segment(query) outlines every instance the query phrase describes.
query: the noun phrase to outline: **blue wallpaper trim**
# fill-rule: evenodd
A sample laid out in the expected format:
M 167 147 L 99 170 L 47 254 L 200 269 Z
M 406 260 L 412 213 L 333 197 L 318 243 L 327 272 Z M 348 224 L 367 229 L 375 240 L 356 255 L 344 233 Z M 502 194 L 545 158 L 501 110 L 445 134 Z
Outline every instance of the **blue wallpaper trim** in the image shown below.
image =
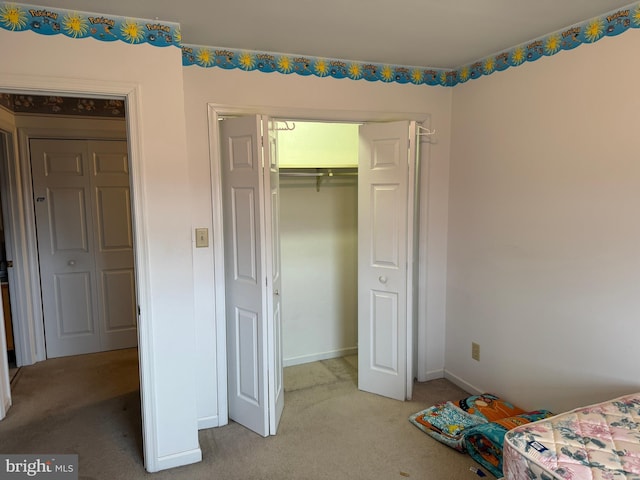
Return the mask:
M 458 84 L 529 62 L 586 44 L 594 43 L 605 37 L 618 35 L 632 28 L 640 28 L 640 1 L 626 7 L 569 27 L 455 69 L 436 69 L 424 67 L 383 64 L 299 55 L 181 44 L 180 26 L 176 23 L 147 20 L 27 5 L 0 1 L 0 28 L 11 31 L 31 31 L 45 35 L 61 34 L 73 38 L 91 37 L 101 41 L 120 41 L 131 44 L 147 43 L 158 47 L 173 46 L 182 47 L 183 66 L 196 66 L 207 68 L 239 69 L 249 71 L 323 77 L 342 78 L 393 83 L 452 87 Z
M 517 67 L 527 62 L 532 62 L 546 56 L 551 56 L 565 50 L 570 50 L 584 44 L 592 44 L 607 36 L 616 36 L 632 28 L 640 28 L 640 1 L 618 10 L 612 11 L 603 15 L 536 39 L 456 69 L 451 77 L 451 86 L 513 67 Z
M 408 83 L 434 85 L 447 85 L 450 72 L 446 70 L 371 63 L 288 54 L 239 50 L 193 45 L 183 45 L 183 66 L 195 65 L 206 68 L 216 67 L 226 69 L 239 69 L 247 71 L 256 70 L 267 73 L 296 74 L 306 76 L 313 75 L 319 77 L 348 78 L 355 80 L 381 81 L 389 83 L 394 82 L 404 84 Z
M 455 69 L 435 69 L 371 63 L 267 52 L 250 51 L 192 45 L 183 45 L 183 66 L 195 65 L 205 68 L 241 69 L 248 71 L 256 70 L 267 73 L 276 72 L 284 74 L 314 75 L 320 77 L 347 78 L 354 80 L 361 80 L 446 86 L 451 87 L 464 82 L 540 59 L 545 56 L 554 55 L 564 50 L 570 50 L 580 45 L 594 43 L 605 37 L 618 35 L 631 28 L 640 28 L 640 1 L 626 7 L 539 38 Z
M 178 23 L 161 22 L 154 20 L 135 19 L 108 15 L 4 2 L 0 2 L 0 28 L 11 31 L 25 31 L 29 30 L 42 35 L 56 35 L 60 34 L 72 38 L 85 38 L 89 37 L 102 41 L 120 41 L 131 44 L 139 44 L 146 43 L 159 47 L 174 46 L 179 47 L 181 43 L 180 27 Z

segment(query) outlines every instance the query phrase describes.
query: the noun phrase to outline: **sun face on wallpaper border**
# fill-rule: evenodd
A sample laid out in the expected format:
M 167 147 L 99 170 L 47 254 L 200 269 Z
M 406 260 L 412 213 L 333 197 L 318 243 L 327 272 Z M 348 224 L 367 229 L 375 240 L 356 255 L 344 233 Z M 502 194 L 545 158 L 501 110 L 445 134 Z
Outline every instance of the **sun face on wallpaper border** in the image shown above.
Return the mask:
M 62 24 L 65 32 L 68 35 L 75 38 L 78 38 L 86 36 L 88 31 L 88 22 L 82 17 L 76 13 L 72 13 L 64 16 Z
M 124 22 L 121 27 L 121 32 L 125 40 L 131 43 L 139 43 L 144 37 L 144 33 L 142 27 L 134 20 L 129 19 Z
M 15 5 L 5 4 L 0 9 L 0 22 L 2 26 L 12 31 L 19 30 L 23 30 L 27 25 L 27 16 L 26 11 Z

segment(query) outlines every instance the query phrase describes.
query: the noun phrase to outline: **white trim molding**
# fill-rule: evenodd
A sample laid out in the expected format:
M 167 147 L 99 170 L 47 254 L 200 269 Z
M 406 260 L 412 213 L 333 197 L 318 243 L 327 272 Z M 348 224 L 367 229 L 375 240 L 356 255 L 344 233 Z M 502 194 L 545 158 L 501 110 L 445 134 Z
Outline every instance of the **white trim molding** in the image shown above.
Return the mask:
M 219 418 L 222 426 L 228 422 L 227 387 L 226 328 L 225 306 L 223 229 L 218 121 L 221 117 L 244 115 L 266 115 L 273 119 L 295 119 L 313 121 L 337 122 L 341 121 L 354 123 L 365 122 L 378 122 L 402 120 L 414 120 L 419 124 L 430 125 L 431 114 L 412 112 L 408 113 L 352 110 L 331 110 L 258 105 L 231 105 L 208 103 L 209 158 L 211 175 L 213 242 L 218 247 L 214 249 L 215 288 L 216 310 L 215 317 L 218 363 L 217 367 Z M 414 337 L 426 331 L 426 317 L 419 317 L 417 326 L 413 333 Z M 422 256 L 420 258 L 418 279 L 426 278 L 426 274 L 421 272 L 428 267 Z M 416 358 L 425 358 L 422 350 L 427 348 L 425 344 L 417 344 Z M 427 186 L 421 177 L 420 182 L 421 195 L 428 195 Z M 419 296 L 418 312 L 425 312 L 423 296 Z M 426 365 L 418 364 L 417 376 L 421 376 L 420 367 L 426 369 Z M 417 229 L 421 232 L 427 231 L 419 225 Z M 424 161 L 428 161 L 428 149 L 423 149 L 427 152 Z M 427 219 L 419 219 L 421 223 Z M 421 167 L 427 169 L 427 164 Z
M 0 74 L 0 88 L 3 92 L 44 95 L 68 95 L 92 97 L 124 98 L 126 102 L 129 152 L 131 175 L 132 220 L 134 235 L 134 249 L 137 296 L 138 304 L 142 313 L 138 320 L 138 341 L 144 460 L 146 469 L 150 472 L 186 463 L 192 463 L 201 459 L 201 450 L 197 449 L 177 455 L 161 458 L 158 453 L 157 420 L 157 410 L 155 400 L 155 391 L 153 327 L 149 285 L 148 229 L 146 222 L 144 167 L 144 156 L 142 150 L 140 113 L 142 109 L 140 98 L 140 87 L 136 84 L 117 82 L 102 82 L 93 79 L 89 81 L 76 78 L 69 78 Z

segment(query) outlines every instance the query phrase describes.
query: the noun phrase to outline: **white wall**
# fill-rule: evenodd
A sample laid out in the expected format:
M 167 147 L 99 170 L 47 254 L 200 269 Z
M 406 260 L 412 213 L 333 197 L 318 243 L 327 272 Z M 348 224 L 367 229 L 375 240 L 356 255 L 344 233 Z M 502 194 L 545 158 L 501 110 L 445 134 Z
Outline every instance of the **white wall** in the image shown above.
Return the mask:
M 280 176 L 280 223 L 282 291 L 283 354 L 285 366 L 298 364 L 356 353 L 357 347 L 357 177 L 335 177 L 323 180 L 318 192 L 314 178 L 289 178 Z
M 191 367 L 195 364 L 194 350 L 195 334 L 194 326 L 191 227 L 187 213 L 190 207 L 185 135 L 181 56 L 180 48 L 159 48 L 148 45 L 127 45 L 121 42 L 106 43 L 90 39 L 72 39 L 62 36 L 44 36 L 29 32 L 11 32 L 0 29 L 0 44 L 12 48 L 4 48 L 0 65 L 0 90 L 30 88 L 58 90 L 73 86 L 79 93 L 135 90 L 137 97 L 137 134 L 132 142 L 133 158 L 137 164 L 134 191 L 136 242 L 137 265 L 146 283 L 142 285 L 140 303 L 142 311 L 139 321 L 144 340 L 140 344 L 143 380 L 150 388 L 143 392 L 143 423 L 145 431 L 145 462 L 148 470 L 156 470 L 197 461 L 201 458 L 197 435 L 196 396 L 195 378 Z
M 419 333 L 424 352 L 420 368 L 434 378 L 442 376 L 444 367 L 444 316 L 446 272 L 446 246 L 450 115 L 452 91 L 446 88 L 298 76 L 213 68 L 207 69 L 194 66 L 184 68 L 185 102 L 192 205 L 192 220 L 195 225 L 212 227 L 212 205 L 207 114 L 207 103 L 231 106 L 244 106 L 255 113 L 278 112 L 280 117 L 293 118 L 292 112 L 317 112 L 317 119 L 327 119 L 328 110 L 334 119 L 353 120 L 372 118 L 393 120 L 405 118 L 410 114 L 431 114 L 431 126 L 439 130 L 439 142 L 431 147 L 429 168 L 423 168 L 422 187 L 430 193 L 423 197 L 421 264 L 424 268 L 424 282 L 421 289 L 423 327 Z M 215 419 L 220 405 L 215 386 L 220 359 L 211 347 L 218 341 L 212 315 L 216 307 L 212 293 L 214 282 L 213 269 L 214 247 L 197 250 L 194 259 L 195 300 L 198 334 L 199 379 L 198 413 L 199 419 Z M 205 426 L 214 423 L 204 421 Z
M 287 122 L 278 122 L 279 129 L 277 138 L 278 150 L 278 160 L 280 168 L 311 167 L 358 167 L 358 125 L 346 123 L 326 123 L 295 121 Z
M 640 65 L 635 59 L 640 48 L 640 31 L 633 31 L 461 85 L 454 89 L 451 165 L 446 347 L 446 374 L 470 388 L 497 393 L 525 408 L 548 408 L 556 412 L 640 389 L 638 340 L 640 336 L 640 223 L 637 216 L 640 203 L 640 163 L 638 159 L 638 127 L 640 123 L 640 98 L 637 87 Z M 480 363 L 471 359 L 471 341 L 481 344 Z

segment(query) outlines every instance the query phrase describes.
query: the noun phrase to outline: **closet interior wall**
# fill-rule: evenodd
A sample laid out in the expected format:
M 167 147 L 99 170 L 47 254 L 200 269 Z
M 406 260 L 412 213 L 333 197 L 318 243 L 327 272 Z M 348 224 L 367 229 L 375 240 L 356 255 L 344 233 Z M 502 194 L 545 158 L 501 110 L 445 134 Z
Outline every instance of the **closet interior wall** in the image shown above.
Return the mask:
M 327 171 L 323 166 L 334 163 L 336 152 L 341 144 L 340 134 L 330 133 L 339 126 L 297 122 L 294 131 L 278 131 L 280 169 L 280 228 L 282 284 L 283 346 L 284 365 L 289 366 L 357 353 L 357 209 L 357 178 L 355 169 L 349 169 L 350 175 L 340 175 L 345 169 L 340 167 L 332 169 L 334 176 L 322 176 L 319 180 L 313 176 L 316 172 Z M 357 125 L 348 125 L 346 129 L 349 145 L 344 147 L 342 155 L 351 157 L 351 166 L 357 165 Z M 301 159 L 289 140 L 297 138 L 297 144 L 306 154 Z M 288 167 L 295 164 L 296 172 L 309 173 L 309 176 L 294 176 Z M 316 160 L 323 155 L 324 144 L 329 158 Z

